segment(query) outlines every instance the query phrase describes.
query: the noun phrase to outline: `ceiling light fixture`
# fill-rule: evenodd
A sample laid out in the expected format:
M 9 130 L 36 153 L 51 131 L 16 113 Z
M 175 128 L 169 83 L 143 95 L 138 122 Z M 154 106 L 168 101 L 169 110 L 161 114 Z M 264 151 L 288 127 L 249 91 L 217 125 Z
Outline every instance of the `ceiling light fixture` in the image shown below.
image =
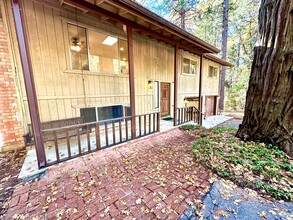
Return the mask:
M 78 44 L 80 44 L 77 39 L 78 38 L 73 38 L 72 41 L 73 39 L 72 44 L 70 47 L 70 49 L 74 51 L 79 52 L 81 51 L 81 46 Z

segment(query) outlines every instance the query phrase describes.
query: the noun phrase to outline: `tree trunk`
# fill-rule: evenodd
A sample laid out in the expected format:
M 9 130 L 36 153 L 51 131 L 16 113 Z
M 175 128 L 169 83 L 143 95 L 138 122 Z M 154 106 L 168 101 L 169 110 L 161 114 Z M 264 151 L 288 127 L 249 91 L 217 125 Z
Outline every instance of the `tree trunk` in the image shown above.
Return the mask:
M 182 7 L 180 11 L 180 26 L 184 31 L 185 29 L 185 18 L 186 12 L 184 8 Z
M 222 44 L 221 48 L 222 54 L 221 58 L 224 60 L 226 60 L 227 54 L 227 46 L 228 28 L 228 14 L 229 0 L 224 0 L 223 13 L 223 21 L 222 40 Z M 220 111 L 224 109 L 224 97 L 225 79 L 226 71 L 225 67 L 221 67 L 220 76 L 220 94 L 219 107 Z
M 259 15 L 259 22 L 260 46 L 254 48 L 254 57 L 246 100 L 245 112 L 243 122 L 240 126 L 236 136 L 244 140 L 248 140 L 261 141 L 279 146 L 283 150 L 291 156 L 293 156 L 293 0 L 262 0 Z

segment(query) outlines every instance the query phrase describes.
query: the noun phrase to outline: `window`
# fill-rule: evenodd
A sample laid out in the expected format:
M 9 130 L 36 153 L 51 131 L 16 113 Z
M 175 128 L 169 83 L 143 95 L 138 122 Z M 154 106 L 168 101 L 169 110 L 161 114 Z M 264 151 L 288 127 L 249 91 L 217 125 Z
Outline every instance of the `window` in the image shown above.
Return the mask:
M 95 72 L 105 73 L 126 74 L 128 73 L 128 46 L 126 41 L 115 36 L 111 36 L 107 34 L 101 33 L 93 30 L 89 30 L 85 28 L 70 24 L 68 24 L 68 28 L 70 44 L 70 48 L 71 68 L 78 70 L 87 70 Z
M 184 57 L 183 59 L 182 72 L 188 74 L 193 74 L 193 75 L 197 74 L 197 61 L 192 60 Z
M 159 83 L 158 81 L 154 81 L 154 108 L 159 108 Z
M 98 119 L 99 121 L 104 120 L 118 118 L 123 117 L 123 106 L 121 105 L 112 105 L 114 106 L 97 107 Z
M 209 66 L 209 75 L 207 76 L 212 77 L 217 77 L 218 68 L 211 66 Z
M 86 34 L 86 29 L 84 28 L 69 24 L 68 25 L 68 31 L 70 43 L 70 48 L 71 68 L 74 69 L 89 70 L 88 59 L 88 54 Z

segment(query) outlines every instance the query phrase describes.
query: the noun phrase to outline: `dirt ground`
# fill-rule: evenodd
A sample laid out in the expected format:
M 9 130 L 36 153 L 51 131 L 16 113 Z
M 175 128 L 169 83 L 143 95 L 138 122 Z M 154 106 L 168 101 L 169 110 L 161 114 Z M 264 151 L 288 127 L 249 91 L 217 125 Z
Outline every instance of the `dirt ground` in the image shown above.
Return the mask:
M 17 178 L 23 163 L 25 155 L 26 155 L 26 151 L 27 150 L 23 149 L 21 150 L 6 152 L 1 152 L 0 155 L 0 219 L 3 219 L 3 214 L 7 211 L 8 205 L 8 201 L 12 194 L 14 190 L 14 188 L 17 184 L 18 183 L 18 179 Z

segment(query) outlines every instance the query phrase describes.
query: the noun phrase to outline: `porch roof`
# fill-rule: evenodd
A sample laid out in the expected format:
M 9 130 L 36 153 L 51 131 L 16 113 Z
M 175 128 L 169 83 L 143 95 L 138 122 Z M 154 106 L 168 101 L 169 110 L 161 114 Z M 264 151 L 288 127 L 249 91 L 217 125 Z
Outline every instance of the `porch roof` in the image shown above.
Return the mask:
M 220 53 L 219 49 L 211 45 L 171 23 L 145 8 L 134 2 L 129 0 L 61 0 L 61 2 L 79 9 L 85 13 L 89 13 L 99 17 L 102 20 L 110 22 L 119 27 L 123 28 L 123 25 L 130 25 L 133 29 L 141 34 L 157 40 L 175 46 L 177 43 L 179 49 L 183 49 L 192 53 L 199 55 L 206 53 Z

